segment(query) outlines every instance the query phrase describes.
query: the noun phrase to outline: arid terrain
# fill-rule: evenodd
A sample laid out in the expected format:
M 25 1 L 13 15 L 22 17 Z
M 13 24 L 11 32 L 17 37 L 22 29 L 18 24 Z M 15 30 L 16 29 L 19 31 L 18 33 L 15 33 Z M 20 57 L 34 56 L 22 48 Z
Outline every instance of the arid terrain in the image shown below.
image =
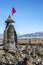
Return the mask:
M 4 39 L 0 38 L 0 44 L 4 41 L 2 40 Z
M 43 38 L 31 38 L 27 39 L 18 39 L 18 43 L 30 43 L 28 42 L 35 44 L 43 44 Z M 2 37 L 1 39 L 0 37 L 0 43 L 4 42 L 3 41 Z
M 29 43 L 39 44 L 43 44 L 43 38 L 30 38 L 28 39 L 18 39 L 18 43 L 28 43 L 31 42 Z
M 32 61 L 32 58 L 33 60 L 37 60 L 37 63 L 40 57 L 40 62 L 39 63 L 41 62 L 42 64 L 41 65 L 43 65 L 43 38 L 29 38 L 29 39 L 18 39 L 17 41 L 18 41 L 19 44 L 18 44 L 18 49 L 17 50 L 20 49 L 19 51 L 17 51 L 17 53 L 18 55 L 17 55 L 17 58 L 22 61 L 26 55 L 26 57 L 30 57 L 29 60 L 27 61 L 27 65 L 32 65 L 32 64 L 34 61 Z M 3 53 L 3 50 L 1 50 L 3 48 L 0 46 L 0 55 Z M 0 39 L 0 45 L 3 43 L 3 39 Z M 34 58 L 34 54 L 36 57 Z M 28 45 L 27 45 L 28 42 Z M 35 61 L 36 64 L 36 61 Z M 40 44 L 42 44 L 40 45 Z M 34 51 L 34 50 L 36 50 Z M 31 55 L 29 56 L 29 55 Z M 32 53 L 32 54 L 31 53 Z M 24 63 L 24 62 L 23 62 Z M 32 62 L 32 63 L 31 62 Z M 19 65 L 19 64 L 18 65 Z

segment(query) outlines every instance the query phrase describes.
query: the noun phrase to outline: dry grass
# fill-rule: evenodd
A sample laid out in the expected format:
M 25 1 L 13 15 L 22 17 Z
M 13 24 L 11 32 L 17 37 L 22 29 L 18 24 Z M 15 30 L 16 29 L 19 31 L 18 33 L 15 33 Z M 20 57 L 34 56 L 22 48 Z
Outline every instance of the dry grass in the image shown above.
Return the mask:
M 4 40 L 0 38 L 0 43 L 4 42 L 2 41 Z
M 43 38 L 32 38 L 28 39 L 18 39 L 18 41 L 17 39 L 18 43 L 27 43 L 32 42 L 30 43 L 39 44 L 37 43 L 43 44 Z M 0 43 L 4 42 L 2 41 L 4 40 L 0 38 Z
M 43 38 L 32 38 L 30 39 L 18 39 L 18 43 L 27 43 L 31 42 L 32 43 L 37 44 L 41 43 L 39 44 L 43 44 Z

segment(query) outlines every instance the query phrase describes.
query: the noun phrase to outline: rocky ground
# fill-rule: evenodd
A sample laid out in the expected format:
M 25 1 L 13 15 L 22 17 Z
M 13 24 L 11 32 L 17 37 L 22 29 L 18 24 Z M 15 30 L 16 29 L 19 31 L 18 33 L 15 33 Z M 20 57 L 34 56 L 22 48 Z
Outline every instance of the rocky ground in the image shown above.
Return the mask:
M 2 46 L 4 45 L 0 45 L 0 65 L 43 65 L 43 47 L 39 46 L 41 47 L 37 46 L 27 45 L 29 44 L 22 46 L 24 45 L 18 45 L 12 49 L 13 48 L 9 48 L 9 50 L 7 46 L 6 49 Z
M 11 47 L 11 48 L 7 45 L 3 46 L 5 45 L 2 43 L 0 43 L 0 65 L 43 65 L 43 44 L 39 45 L 41 44 L 28 44 L 30 43 L 25 44 L 23 43 L 24 44 L 19 43 L 21 44 L 17 43 L 16 47 Z

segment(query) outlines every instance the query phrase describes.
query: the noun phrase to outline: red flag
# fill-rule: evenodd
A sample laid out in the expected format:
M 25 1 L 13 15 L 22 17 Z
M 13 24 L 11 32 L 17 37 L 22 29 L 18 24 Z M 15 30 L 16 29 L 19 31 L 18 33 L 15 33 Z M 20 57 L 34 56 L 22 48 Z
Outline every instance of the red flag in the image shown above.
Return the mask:
M 12 16 L 16 11 L 14 7 L 13 6 L 12 9 Z

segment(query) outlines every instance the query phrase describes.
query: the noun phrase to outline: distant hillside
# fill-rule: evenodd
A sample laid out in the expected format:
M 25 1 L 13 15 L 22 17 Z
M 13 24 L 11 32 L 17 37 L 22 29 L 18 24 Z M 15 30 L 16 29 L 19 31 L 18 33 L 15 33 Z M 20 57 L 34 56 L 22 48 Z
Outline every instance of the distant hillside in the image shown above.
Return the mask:
M 37 33 L 33 33 L 21 35 L 19 36 L 20 35 L 16 36 L 20 39 L 25 38 L 43 38 L 43 32 L 35 32 Z M 0 38 L 3 38 L 3 34 L 0 34 Z
M 35 32 L 37 33 L 25 34 L 18 37 L 20 38 L 43 38 L 43 32 Z

